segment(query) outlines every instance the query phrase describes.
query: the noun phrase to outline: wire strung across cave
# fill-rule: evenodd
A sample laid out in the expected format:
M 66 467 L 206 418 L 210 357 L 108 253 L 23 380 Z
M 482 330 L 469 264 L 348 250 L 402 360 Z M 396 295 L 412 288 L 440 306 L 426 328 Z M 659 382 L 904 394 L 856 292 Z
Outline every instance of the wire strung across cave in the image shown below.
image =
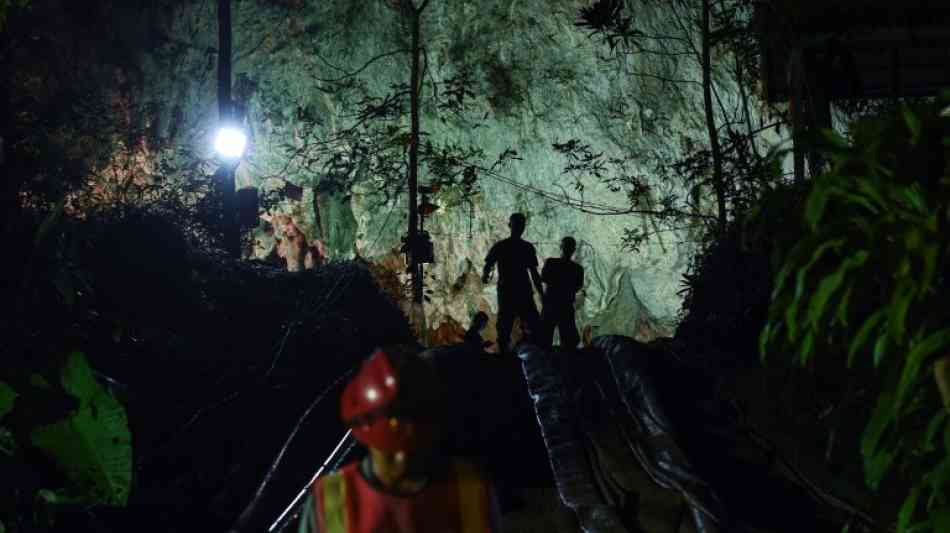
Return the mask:
M 483 174 L 496 181 L 526 192 L 534 194 L 561 205 L 589 214 L 607 216 L 628 215 L 632 214 L 662 216 L 681 214 L 698 219 L 715 219 L 711 216 L 695 213 L 686 213 L 668 209 L 659 210 L 651 209 L 641 209 L 633 207 L 622 207 L 587 201 L 571 197 L 565 193 L 559 194 L 530 185 L 519 182 L 514 179 L 498 173 L 490 169 L 482 169 Z

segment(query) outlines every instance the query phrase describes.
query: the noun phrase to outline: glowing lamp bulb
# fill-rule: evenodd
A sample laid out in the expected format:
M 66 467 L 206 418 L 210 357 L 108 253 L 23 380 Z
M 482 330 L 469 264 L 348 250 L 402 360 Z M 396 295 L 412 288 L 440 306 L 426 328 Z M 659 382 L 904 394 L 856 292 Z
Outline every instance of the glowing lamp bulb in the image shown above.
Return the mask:
M 247 143 L 247 138 L 245 134 L 241 129 L 231 126 L 220 127 L 216 135 L 214 143 L 214 148 L 219 155 L 225 158 L 233 159 L 240 158 L 244 153 Z

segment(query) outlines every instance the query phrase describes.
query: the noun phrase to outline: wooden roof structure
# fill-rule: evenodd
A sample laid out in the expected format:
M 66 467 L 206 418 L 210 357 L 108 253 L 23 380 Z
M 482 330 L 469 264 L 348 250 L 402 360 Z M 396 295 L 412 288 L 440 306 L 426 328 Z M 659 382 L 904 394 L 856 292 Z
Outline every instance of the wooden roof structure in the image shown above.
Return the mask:
M 800 65 L 820 82 L 828 100 L 847 98 L 886 98 L 908 96 L 928 96 L 950 87 L 950 0 L 767 0 L 756 10 L 756 21 L 763 52 L 761 73 L 767 99 L 774 102 L 786 101 L 793 97 L 793 71 Z

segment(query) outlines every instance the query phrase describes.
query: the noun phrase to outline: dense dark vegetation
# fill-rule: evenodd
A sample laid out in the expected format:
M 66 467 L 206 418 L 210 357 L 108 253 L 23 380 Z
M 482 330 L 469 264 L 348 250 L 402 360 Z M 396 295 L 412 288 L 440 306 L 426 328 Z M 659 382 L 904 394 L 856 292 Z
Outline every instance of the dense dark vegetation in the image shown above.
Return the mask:
M 274 515 L 343 432 L 337 421 L 334 383 L 377 344 L 414 341 L 405 319 L 360 261 L 331 263 L 315 271 L 291 275 L 267 263 L 230 261 L 214 247 L 221 207 L 207 169 L 190 153 L 193 167 L 170 169 L 188 180 L 131 183 L 138 147 L 161 142 L 155 124 L 135 120 L 145 103 L 134 101 L 136 50 L 165 40 L 156 5 L 134 24 L 100 34 L 106 12 L 131 22 L 142 4 L 102 2 L 51 3 L 0 2 L 2 84 L 0 119 L 3 147 L 0 217 L 4 253 L 0 291 L 0 531 L 224 530 L 231 526 L 266 478 L 281 487 L 260 499 L 250 529 Z M 693 268 L 684 281 L 685 312 L 673 343 L 703 374 L 709 393 L 734 404 L 745 425 L 777 441 L 780 452 L 800 459 L 824 490 L 857 502 L 882 524 L 898 523 L 900 531 L 950 530 L 947 403 L 950 396 L 947 275 L 950 258 L 947 97 L 921 106 L 885 105 L 874 118 L 852 124 L 847 139 L 828 132 L 813 145 L 829 163 L 824 173 L 792 186 L 754 139 L 747 108 L 723 126 L 706 106 L 711 140 L 679 161 L 656 163 L 657 174 L 685 180 L 690 195 L 648 198 L 642 176 L 623 174 L 624 159 L 608 158 L 579 140 L 556 145 L 578 176 L 599 178 L 621 168 L 617 190 L 630 200 L 630 213 L 657 215 L 651 230 L 630 232 L 626 243 L 633 248 L 655 233 L 688 227 L 704 237 Z M 741 24 L 751 2 L 703 3 L 704 13 L 725 29 L 712 40 L 705 20 L 702 49 L 683 52 L 703 68 L 700 83 L 715 98 L 709 71 L 709 47 L 731 49 L 740 81 L 754 75 L 749 28 Z M 503 472 L 510 449 L 500 436 L 520 432 L 518 453 L 538 451 L 537 434 L 518 425 L 532 423 L 525 397 L 499 397 L 482 406 L 490 413 L 515 405 L 505 420 L 476 420 L 493 439 L 481 443 L 492 467 Z M 649 43 L 619 2 L 595 2 L 578 20 L 614 54 L 640 55 Z M 429 144 L 421 157 L 472 193 L 475 170 L 469 161 Z M 514 376 L 516 364 L 491 368 L 451 367 L 457 380 L 477 374 Z M 517 483 L 531 483 L 548 474 L 535 460 Z M 478 405 L 479 389 L 458 390 L 457 402 Z M 269 469 L 291 434 L 295 434 L 272 476 Z M 398 192 L 404 167 L 387 176 Z M 468 98 L 465 80 L 458 79 L 456 98 Z M 366 137 L 350 128 L 344 142 Z M 496 85 L 511 85 L 501 71 Z M 504 390 L 523 392 L 513 381 Z

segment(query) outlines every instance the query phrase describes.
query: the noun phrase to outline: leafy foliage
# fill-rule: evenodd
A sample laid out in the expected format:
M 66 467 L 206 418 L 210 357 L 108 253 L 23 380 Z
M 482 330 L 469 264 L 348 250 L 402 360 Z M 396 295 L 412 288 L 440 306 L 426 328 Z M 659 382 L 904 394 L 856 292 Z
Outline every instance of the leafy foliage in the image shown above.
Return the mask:
M 950 301 L 946 298 L 950 257 L 950 177 L 946 165 L 946 150 L 950 143 L 950 121 L 940 116 L 941 106 L 932 105 L 916 109 L 905 107 L 897 114 L 862 122 L 853 129 L 851 144 L 831 131 L 823 132 L 822 150 L 832 163 L 831 169 L 810 183 L 803 203 L 800 222 L 805 234 L 797 236 L 786 250 L 777 245 L 775 282 L 768 322 L 759 339 L 763 355 L 791 351 L 800 365 L 812 365 L 816 360 L 833 359 L 856 371 L 865 370 L 874 377 L 877 399 L 860 442 L 867 485 L 876 489 L 890 476 L 911 485 L 898 519 L 899 531 L 937 530 L 950 509 L 947 488 L 950 475 L 950 428 L 947 424 L 947 398 L 942 399 L 930 376 L 934 362 L 950 356 Z M 769 216 L 764 208 L 758 215 Z
M 49 476 L 14 476 L 7 481 L 9 490 L 35 492 L 35 514 L 42 514 L 44 522 L 52 522 L 57 504 L 113 505 L 122 506 L 127 502 L 132 481 L 132 449 L 130 432 L 124 408 L 107 388 L 97 381 L 84 355 L 80 352 L 73 352 L 60 359 L 59 367 L 45 371 L 24 369 L 10 376 L 11 383 L 0 382 L 0 434 L 8 434 L 9 438 L 0 449 L 0 462 L 8 472 L 16 472 L 16 464 L 37 453 L 54 465 L 61 481 Z
M 84 355 L 74 351 L 66 359 L 60 375 L 63 389 L 80 400 L 78 408 L 68 417 L 54 423 L 35 428 L 31 433 L 32 443 L 54 460 L 67 475 L 85 501 L 121 505 L 126 504 L 131 484 L 132 447 L 126 414 L 123 407 L 111 393 L 96 381 Z
M 580 28 L 591 31 L 591 36 L 601 36 L 613 50 L 619 45 L 629 46 L 632 40 L 641 35 L 632 25 L 632 17 L 624 16 L 624 0 L 599 0 L 591 5 L 580 9 L 578 20 L 575 25 Z
M 681 153 L 645 153 L 649 150 L 630 146 L 622 157 L 604 155 L 575 138 L 552 146 L 567 158 L 564 172 L 576 175 L 575 190 L 583 194 L 583 177 L 592 177 L 605 183 L 610 191 L 626 193 L 630 208 L 607 214 L 644 214 L 645 223 L 625 230 L 623 247 L 636 252 L 642 244 L 663 234 L 688 231 L 694 236 L 726 232 L 726 221 L 742 216 L 774 182 L 781 180 L 777 154 L 764 149 L 759 134 L 777 124 L 753 126 L 753 108 L 761 109 L 746 87 L 757 77 L 758 43 L 752 28 L 753 0 L 726 0 L 709 5 L 711 22 L 708 34 L 700 31 L 704 4 L 693 0 L 658 1 L 654 0 L 601 0 L 579 10 L 575 26 L 609 46 L 609 54 L 601 59 L 617 63 L 617 68 L 640 82 L 644 90 L 662 90 L 665 99 L 688 101 L 697 99 L 696 88 L 708 89 L 716 105 L 704 114 L 710 130 L 717 132 L 715 142 L 681 136 Z M 613 105 L 605 119 L 621 119 L 629 123 L 640 123 L 645 135 L 656 134 L 652 109 L 632 117 L 623 109 L 643 107 L 634 97 L 635 106 Z M 705 44 L 720 56 L 712 73 L 697 78 L 696 72 L 705 72 L 703 55 L 697 41 Z M 738 92 L 738 102 L 734 109 L 727 109 L 724 88 L 732 84 Z M 710 193 L 715 191 L 718 215 L 711 216 Z M 649 22 L 655 17 L 668 22 L 660 25 Z M 651 9 L 663 15 L 646 16 Z M 623 147 L 628 141 L 617 141 Z

